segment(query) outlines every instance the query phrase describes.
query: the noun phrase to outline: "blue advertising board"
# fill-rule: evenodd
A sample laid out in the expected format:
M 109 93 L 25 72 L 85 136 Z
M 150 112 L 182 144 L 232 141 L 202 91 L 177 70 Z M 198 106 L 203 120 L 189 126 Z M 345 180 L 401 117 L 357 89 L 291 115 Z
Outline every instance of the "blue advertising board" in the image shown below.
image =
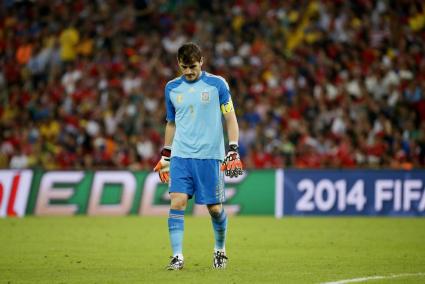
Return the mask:
M 421 170 L 406 171 L 384 170 L 288 170 L 279 171 L 277 180 L 283 185 L 277 188 L 275 216 L 280 217 L 284 215 L 306 216 L 331 216 L 343 215 L 352 216 L 358 215 L 375 216 L 425 216 L 425 171 Z

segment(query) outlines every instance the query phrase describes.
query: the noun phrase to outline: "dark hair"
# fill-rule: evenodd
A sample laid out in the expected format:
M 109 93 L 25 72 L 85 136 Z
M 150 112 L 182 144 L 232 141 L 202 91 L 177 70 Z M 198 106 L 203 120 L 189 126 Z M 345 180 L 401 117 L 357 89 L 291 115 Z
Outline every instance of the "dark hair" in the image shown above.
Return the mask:
M 183 44 L 178 50 L 177 57 L 178 61 L 184 63 L 184 64 L 188 64 L 201 61 L 202 55 L 201 49 L 200 48 L 197 44 L 190 42 Z

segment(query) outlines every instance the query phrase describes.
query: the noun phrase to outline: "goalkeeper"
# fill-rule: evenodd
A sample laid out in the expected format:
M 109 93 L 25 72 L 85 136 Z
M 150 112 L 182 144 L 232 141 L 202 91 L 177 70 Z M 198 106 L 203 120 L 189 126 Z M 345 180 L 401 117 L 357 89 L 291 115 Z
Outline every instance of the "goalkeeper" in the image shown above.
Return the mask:
M 179 270 L 183 268 L 184 262 L 182 250 L 184 226 L 184 212 L 186 208 L 188 199 L 194 197 L 196 204 L 206 204 L 211 217 L 215 240 L 215 245 L 213 259 L 213 267 L 221 269 L 226 267 L 227 259 L 225 248 L 225 242 L 227 227 L 227 217 L 222 205 L 225 199 L 224 192 L 224 175 L 235 177 L 243 174 L 242 167 L 238 152 L 239 129 L 227 82 L 221 77 L 202 71 L 203 59 L 199 46 L 193 43 L 186 43 L 178 49 L 177 62 L 182 75 L 168 82 L 165 88 L 166 116 L 167 121 L 165 129 L 165 145 L 161 152 L 162 157 L 154 169 L 158 172 L 162 182 L 168 182 L 171 201 L 168 222 L 169 233 L 173 255 L 167 269 L 172 270 Z M 225 118 L 229 140 L 228 153 L 225 157 L 225 148 L 223 135 L 222 114 Z

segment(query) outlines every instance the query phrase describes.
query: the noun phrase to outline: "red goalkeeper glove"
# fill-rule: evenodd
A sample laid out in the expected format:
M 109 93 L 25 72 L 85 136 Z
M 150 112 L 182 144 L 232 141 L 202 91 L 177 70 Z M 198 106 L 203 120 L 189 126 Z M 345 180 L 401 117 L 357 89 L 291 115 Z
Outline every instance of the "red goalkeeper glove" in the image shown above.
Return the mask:
M 234 144 L 230 144 L 228 153 L 223 161 L 221 166 L 221 170 L 224 171 L 226 176 L 233 177 L 238 177 L 238 176 L 243 174 L 243 167 L 238 151 L 238 145 Z
M 169 181 L 169 169 L 170 163 L 171 149 L 168 147 L 164 147 L 161 152 L 161 156 L 162 156 L 160 160 L 156 165 L 154 169 L 155 172 L 158 172 L 159 176 L 160 179 L 162 183 L 168 183 Z

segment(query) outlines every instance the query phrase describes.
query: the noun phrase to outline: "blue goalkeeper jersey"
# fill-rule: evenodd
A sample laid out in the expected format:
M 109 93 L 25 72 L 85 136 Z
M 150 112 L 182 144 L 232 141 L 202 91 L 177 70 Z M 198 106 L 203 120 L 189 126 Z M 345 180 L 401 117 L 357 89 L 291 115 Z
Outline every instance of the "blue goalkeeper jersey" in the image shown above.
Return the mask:
M 203 71 L 197 80 L 193 81 L 188 81 L 182 76 L 168 82 L 165 88 L 166 110 L 166 119 L 171 122 L 174 121 L 176 125 L 176 130 L 172 145 L 172 156 L 184 158 L 209 159 L 213 159 L 222 160 L 225 156 L 221 107 L 231 104 L 231 98 L 228 84 L 222 77 L 213 75 Z

